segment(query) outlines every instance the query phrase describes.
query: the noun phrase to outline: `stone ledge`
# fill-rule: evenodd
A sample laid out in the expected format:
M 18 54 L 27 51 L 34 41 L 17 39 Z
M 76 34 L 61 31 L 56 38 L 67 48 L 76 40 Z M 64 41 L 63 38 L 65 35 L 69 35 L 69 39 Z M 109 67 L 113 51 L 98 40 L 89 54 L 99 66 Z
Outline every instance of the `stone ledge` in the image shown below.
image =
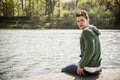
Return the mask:
M 71 75 L 70 75 L 63 73 L 58 73 L 54 74 L 56 73 L 52 74 L 42 75 L 29 77 L 18 79 L 14 79 L 17 80 L 120 80 L 120 69 L 103 69 L 101 73 L 97 78 L 97 76 L 89 77 L 82 77 Z

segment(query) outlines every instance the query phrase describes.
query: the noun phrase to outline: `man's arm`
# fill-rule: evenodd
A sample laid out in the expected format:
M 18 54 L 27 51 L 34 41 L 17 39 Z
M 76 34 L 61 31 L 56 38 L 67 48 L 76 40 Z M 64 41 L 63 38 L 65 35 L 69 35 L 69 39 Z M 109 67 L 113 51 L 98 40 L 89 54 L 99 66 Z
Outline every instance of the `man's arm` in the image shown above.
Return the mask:
M 85 49 L 83 53 L 82 52 L 83 56 L 82 55 L 81 59 L 79 63 L 79 65 L 82 69 L 83 68 L 88 64 L 92 57 L 94 53 L 95 49 L 95 42 L 93 37 L 89 31 L 88 30 L 84 30 L 86 31 L 83 31 L 83 38 L 85 45 Z
M 84 67 L 88 64 L 93 55 L 95 50 L 94 51 L 95 47 L 95 43 L 93 37 L 89 31 L 85 30 L 82 35 L 83 35 L 83 39 L 85 44 L 85 49 L 83 53 L 82 52 L 83 56 L 82 56 L 77 69 L 77 74 L 82 76 L 83 75 L 84 75 L 83 71 Z

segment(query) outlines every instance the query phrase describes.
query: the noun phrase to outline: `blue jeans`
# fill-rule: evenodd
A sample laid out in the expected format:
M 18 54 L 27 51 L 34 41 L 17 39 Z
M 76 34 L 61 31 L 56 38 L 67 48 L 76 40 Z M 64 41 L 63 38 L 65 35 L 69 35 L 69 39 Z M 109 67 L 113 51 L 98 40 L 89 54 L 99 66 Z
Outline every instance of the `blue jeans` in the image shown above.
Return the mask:
M 77 72 L 78 63 L 75 63 L 71 64 L 63 68 L 62 68 L 61 72 L 70 73 L 71 74 L 78 75 Z M 83 70 L 83 71 L 85 75 L 81 75 L 84 76 L 94 76 L 99 75 L 102 70 L 102 69 L 93 73 L 87 72 L 89 71 Z
M 63 68 L 62 68 L 61 72 L 63 72 L 73 74 L 77 75 L 77 68 L 78 64 L 76 63 L 72 63 L 74 64 L 71 64 Z

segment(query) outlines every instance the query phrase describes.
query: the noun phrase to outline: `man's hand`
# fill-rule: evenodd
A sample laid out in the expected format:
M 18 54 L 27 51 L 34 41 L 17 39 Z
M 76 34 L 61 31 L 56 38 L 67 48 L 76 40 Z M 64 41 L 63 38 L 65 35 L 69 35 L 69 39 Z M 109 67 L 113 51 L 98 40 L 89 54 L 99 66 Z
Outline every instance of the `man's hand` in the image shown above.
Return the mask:
M 77 70 L 77 74 L 81 76 L 84 75 L 83 68 L 80 68 L 78 64 Z

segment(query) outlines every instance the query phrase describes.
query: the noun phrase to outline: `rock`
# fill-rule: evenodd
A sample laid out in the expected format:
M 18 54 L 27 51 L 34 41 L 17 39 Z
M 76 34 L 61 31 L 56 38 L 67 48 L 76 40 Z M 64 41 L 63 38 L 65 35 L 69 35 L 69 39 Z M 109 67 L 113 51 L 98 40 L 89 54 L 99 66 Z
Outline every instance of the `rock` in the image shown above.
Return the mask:
M 103 69 L 100 75 L 98 76 L 86 77 L 82 77 L 74 75 L 70 75 L 63 73 L 58 73 L 50 74 L 35 76 L 23 78 L 17 79 L 14 80 L 120 80 L 120 69 Z

